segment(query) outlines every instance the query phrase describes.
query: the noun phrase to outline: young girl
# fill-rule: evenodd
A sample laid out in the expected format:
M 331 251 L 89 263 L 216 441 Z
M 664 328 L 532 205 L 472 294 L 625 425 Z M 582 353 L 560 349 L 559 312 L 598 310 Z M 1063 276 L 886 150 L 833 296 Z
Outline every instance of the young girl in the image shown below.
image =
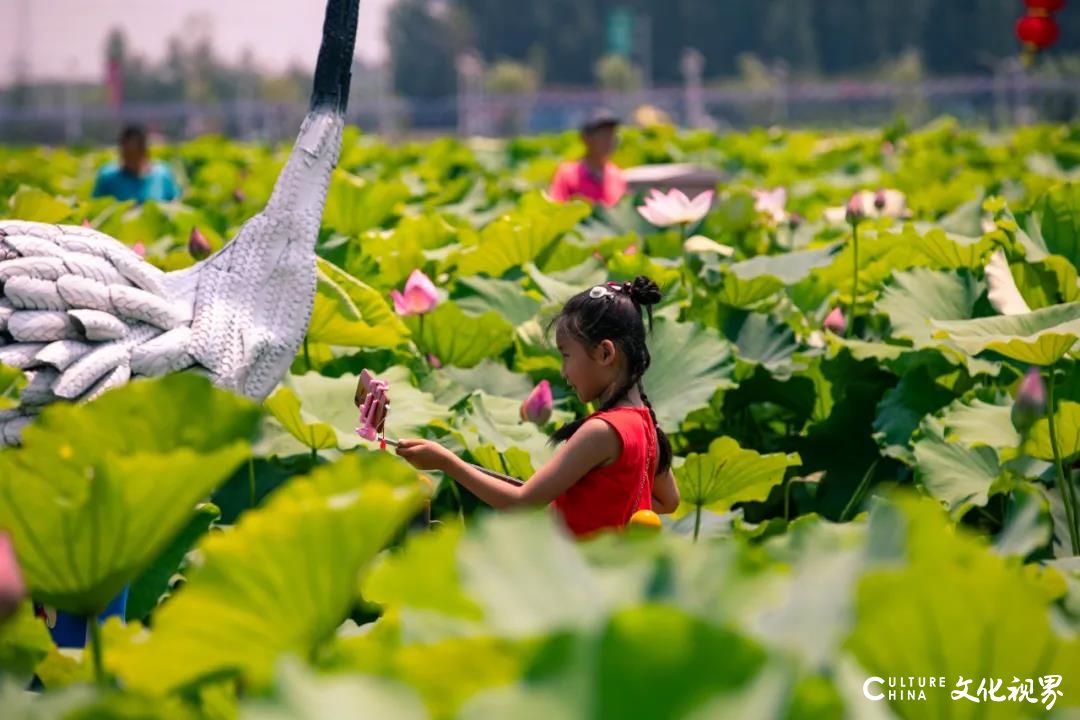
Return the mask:
M 671 469 L 671 446 L 659 427 L 642 385 L 642 378 L 650 363 L 642 312 L 647 311 L 651 331 L 653 306 L 662 298 L 658 286 L 642 275 L 631 283 L 598 285 L 571 298 L 553 322 L 556 329 L 556 342 L 563 359 L 562 374 L 584 404 L 599 399 L 601 408 L 587 418 L 563 426 L 553 435 L 553 442 L 566 441 L 551 459 L 521 486 L 510 485 L 480 472 L 435 442 L 424 440 L 402 440 L 395 451 L 418 469 L 442 471 L 496 509 L 554 504 L 572 533 L 581 537 L 602 529 L 625 526 L 636 511 L 647 508 L 659 513 L 671 513 L 679 505 L 679 495 Z

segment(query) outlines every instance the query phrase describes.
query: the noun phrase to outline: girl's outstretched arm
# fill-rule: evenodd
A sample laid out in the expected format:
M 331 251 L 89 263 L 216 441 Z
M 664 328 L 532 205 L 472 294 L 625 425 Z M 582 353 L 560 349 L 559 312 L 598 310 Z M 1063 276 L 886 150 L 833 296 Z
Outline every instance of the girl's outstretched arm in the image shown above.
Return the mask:
M 602 420 L 595 419 L 585 422 L 578 431 L 556 451 L 555 455 L 522 486 L 514 486 L 487 475 L 472 467 L 438 444 L 427 440 L 401 440 L 395 452 L 419 469 L 440 470 L 467 488 L 483 501 L 495 508 L 503 509 L 521 506 L 540 506 L 547 505 L 595 467 L 614 460 L 621 451 L 621 442 L 613 428 Z
M 672 471 L 669 467 L 663 474 L 655 477 L 652 497 L 654 513 L 662 514 L 672 513 L 678 508 L 680 501 L 680 494 Z

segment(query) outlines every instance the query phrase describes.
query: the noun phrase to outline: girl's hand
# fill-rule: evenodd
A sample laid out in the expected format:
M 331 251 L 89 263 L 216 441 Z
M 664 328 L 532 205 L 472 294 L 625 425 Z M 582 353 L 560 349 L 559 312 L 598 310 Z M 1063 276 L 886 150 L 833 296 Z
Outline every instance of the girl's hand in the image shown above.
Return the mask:
M 405 459 L 416 468 L 422 470 L 436 470 L 445 471 L 457 457 L 451 451 L 432 441 L 420 439 L 401 439 L 396 449 L 396 454 Z

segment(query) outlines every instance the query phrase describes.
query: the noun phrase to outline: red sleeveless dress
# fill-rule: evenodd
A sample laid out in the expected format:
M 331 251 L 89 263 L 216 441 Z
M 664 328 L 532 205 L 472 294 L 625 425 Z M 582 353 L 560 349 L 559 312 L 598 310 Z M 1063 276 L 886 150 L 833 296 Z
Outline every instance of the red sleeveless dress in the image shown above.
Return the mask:
M 619 407 L 595 413 L 589 417 L 603 419 L 616 431 L 622 442 L 622 454 L 608 466 L 594 468 L 552 502 L 572 534 L 581 537 L 606 528 L 617 528 L 627 525 L 632 515 L 640 509 L 651 509 L 653 488 L 657 459 L 657 441 L 654 424 L 649 409 L 645 407 Z

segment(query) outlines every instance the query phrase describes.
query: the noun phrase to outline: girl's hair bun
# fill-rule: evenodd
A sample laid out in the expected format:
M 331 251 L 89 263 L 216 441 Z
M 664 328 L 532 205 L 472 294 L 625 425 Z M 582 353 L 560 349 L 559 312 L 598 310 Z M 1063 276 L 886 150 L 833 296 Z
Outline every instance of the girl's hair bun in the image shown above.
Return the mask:
M 629 294 L 632 301 L 636 304 L 643 307 L 649 307 L 658 304 L 662 298 L 662 294 L 659 287 L 656 283 L 646 276 L 637 276 L 630 285 Z

